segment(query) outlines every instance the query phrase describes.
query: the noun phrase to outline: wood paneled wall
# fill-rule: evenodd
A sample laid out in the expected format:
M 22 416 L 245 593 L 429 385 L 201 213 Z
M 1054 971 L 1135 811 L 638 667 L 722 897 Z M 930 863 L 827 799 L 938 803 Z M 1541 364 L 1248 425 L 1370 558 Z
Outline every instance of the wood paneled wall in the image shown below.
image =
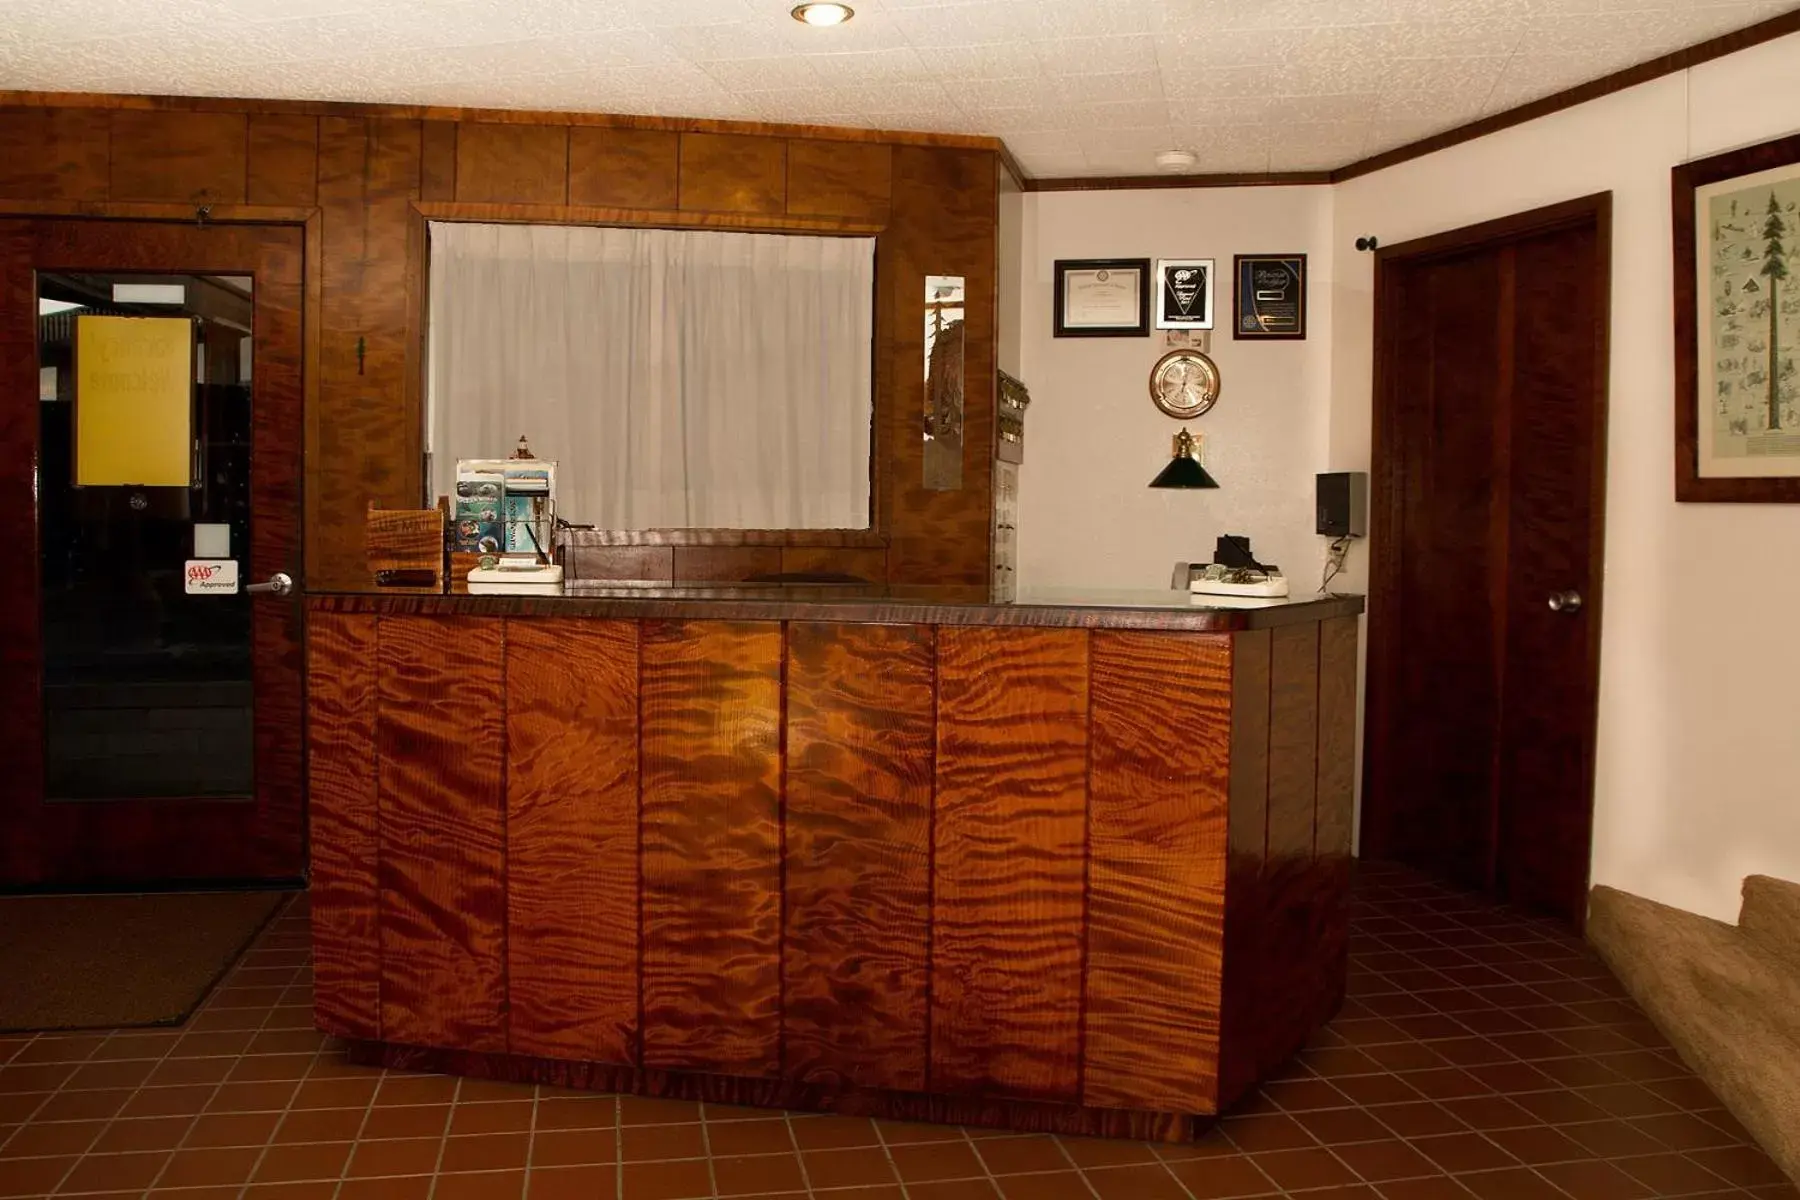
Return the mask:
M 679 1094 L 684 1076 L 712 1078 L 706 1098 L 819 1107 L 844 1094 L 948 1097 L 951 1105 L 889 1110 L 969 1121 L 1163 1136 L 1180 1127 L 1145 1114 L 1211 1114 L 1269 1071 L 1337 1007 L 1344 982 L 1356 617 L 1229 634 L 768 621 L 618 620 L 316 612 L 313 645 L 317 1003 L 321 1027 L 345 1037 L 502 1057 L 479 1069 Z M 589 1064 L 585 1074 L 559 1074 L 542 1061 Z
M 774 557 L 777 570 L 835 571 L 905 582 L 981 583 L 987 579 L 993 410 L 994 365 L 998 144 L 989 139 L 635 118 L 259 102 L 0 93 L 0 211 L 188 219 L 187 206 L 208 205 L 214 221 L 306 221 L 321 243 L 310 250 L 307 460 L 305 585 L 312 591 L 370 588 L 363 560 L 363 518 L 368 505 L 416 508 L 422 498 L 422 348 L 426 219 L 615 223 L 859 233 L 877 236 L 875 546 L 797 546 Z M 969 284 L 965 487 L 953 493 L 922 488 L 923 280 L 927 273 L 962 274 Z M 687 578 L 741 578 L 744 556 L 684 553 Z M 619 577 L 637 564 L 601 551 L 599 571 Z

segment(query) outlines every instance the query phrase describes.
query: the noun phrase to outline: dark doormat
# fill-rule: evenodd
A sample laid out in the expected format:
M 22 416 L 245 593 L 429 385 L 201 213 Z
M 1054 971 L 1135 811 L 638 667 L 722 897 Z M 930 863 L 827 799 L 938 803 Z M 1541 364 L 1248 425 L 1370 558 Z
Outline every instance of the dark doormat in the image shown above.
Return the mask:
M 293 892 L 289 891 L 231 892 L 0 897 L 0 1032 L 173 1025 L 185 1020 Z

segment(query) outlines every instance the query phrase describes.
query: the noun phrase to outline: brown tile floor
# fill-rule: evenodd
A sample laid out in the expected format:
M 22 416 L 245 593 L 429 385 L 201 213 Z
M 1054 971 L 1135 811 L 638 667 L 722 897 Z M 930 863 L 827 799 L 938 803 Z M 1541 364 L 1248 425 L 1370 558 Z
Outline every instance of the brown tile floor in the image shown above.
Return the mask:
M 303 900 L 269 928 L 201 1012 L 182 1029 L 0 1038 L 0 1196 L 165 1196 L 180 1200 L 410 1200 L 751 1197 L 833 1200 L 1164 1200 L 1273 1196 L 1430 1200 L 1438 1198 L 1620 1200 L 1657 1196 L 1800 1197 L 1680 1061 L 1587 949 L 1555 927 L 1452 893 L 1392 867 L 1364 866 L 1357 887 L 1350 997 L 1341 1016 L 1301 1056 L 1197 1146 L 1173 1146 L 1030 1136 L 563 1092 L 350 1067 L 310 1028 L 308 951 Z

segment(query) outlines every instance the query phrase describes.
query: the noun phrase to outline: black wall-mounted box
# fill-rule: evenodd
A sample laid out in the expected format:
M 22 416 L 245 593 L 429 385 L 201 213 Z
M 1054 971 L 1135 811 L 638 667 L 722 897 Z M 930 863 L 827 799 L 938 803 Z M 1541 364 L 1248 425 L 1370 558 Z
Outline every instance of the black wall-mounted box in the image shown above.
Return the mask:
M 1363 472 L 1319 473 L 1316 477 L 1316 499 L 1317 533 L 1322 536 L 1337 538 L 1367 536 L 1367 510 L 1368 476 Z

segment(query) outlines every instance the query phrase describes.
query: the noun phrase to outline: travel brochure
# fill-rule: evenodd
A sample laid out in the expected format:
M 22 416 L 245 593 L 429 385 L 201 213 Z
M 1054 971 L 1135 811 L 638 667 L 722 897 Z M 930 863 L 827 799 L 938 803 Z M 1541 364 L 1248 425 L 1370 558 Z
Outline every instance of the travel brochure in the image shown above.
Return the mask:
M 463 460 L 458 461 L 453 516 L 453 550 L 483 554 L 549 554 L 552 543 L 556 463 L 533 459 Z

